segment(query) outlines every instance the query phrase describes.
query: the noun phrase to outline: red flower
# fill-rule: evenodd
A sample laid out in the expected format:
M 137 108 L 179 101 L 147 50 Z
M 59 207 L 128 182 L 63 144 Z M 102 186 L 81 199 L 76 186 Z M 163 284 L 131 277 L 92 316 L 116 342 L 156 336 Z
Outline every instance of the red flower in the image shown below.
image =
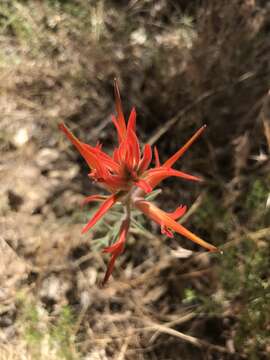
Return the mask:
M 207 243 L 175 221 L 185 213 L 186 207 L 179 207 L 174 213 L 166 213 L 154 205 L 144 199 L 145 194 L 150 192 L 163 180 L 169 177 L 173 176 L 195 181 L 200 181 L 200 178 L 171 168 L 177 160 L 181 157 L 190 146 L 201 134 L 206 126 L 202 126 L 189 140 L 186 144 L 182 147 L 161 166 L 158 153 L 156 146 L 154 147 L 155 163 L 155 168 L 148 169 L 152 159 L 152 151 L 150 145 L 146 144 L 141 155 L 140 145 L 136 133 L 136 112 L 134 108 L 131 111 L 128 122 L 126 123 L 123 113 L 119 89 L 115 79 L 114 86 L 116 105 L 116 116 L 112 116 L 112 121 L 117 131 L 118 139 L 118 145 L 111 156 L 102 151 L 101 145 L 91 146 L 82 142 L 73 135 L 63 123 L 60 124 L 60 128 L 75 146 L 85 160 L 90 169 L 89 178 L 98 183 L 112 194 L 107 197 L 99 195 L 92 195 L 86 198 L 84 203 L 96 201 L 104 200 L 99 209 L 82 230 L 83 234 L 93 227 L 116 202 L 121 202 L 127 210 L 119 232 L 119 239 L 112 245 L 104 249 L 104 252 L 111 253 L 111 258 L 103 283 L 107 281 L 112 272 L 116 258 L 123 252 L 130 224 L 130 208 L 134 206 L 161 226 L 161 231 L 170 237 L 173 236 L 172 230 L 184 236 L 211 251 L 219 251 L 216 247 Z
M 174 220 L 182 215 L 181 211 L 177 210 L 176 209 L 176 213 L 179 211 L 175 218 L 175 213 L 170 214 L 165 212 L 157 207 L 153 204 L 147 201 L 143 200 L 135 200 L 135 206 L 154 221 L 158 223 L 163 229 L 164 233 L 167 233 L 169 229 L 173 230 L 175 231 L 210 251 L 216 252 L 218 248 L 206 242 L 197 236 Z M 182 210 L 182 208 L 179 209 Z

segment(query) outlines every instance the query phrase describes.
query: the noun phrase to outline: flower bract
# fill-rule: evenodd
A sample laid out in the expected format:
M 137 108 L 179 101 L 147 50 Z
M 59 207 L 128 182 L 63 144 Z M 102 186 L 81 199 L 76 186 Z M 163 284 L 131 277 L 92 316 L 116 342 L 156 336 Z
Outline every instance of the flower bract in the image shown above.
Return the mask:
M 152 150 L 150 145 L 146 144 L 141 148 L 136 132 L 136 111 L 133 107 L 127 122 L 124 116 L 118 84 L 115 79 L 114 86 L 116 115 L 112 115 L 112 120 L 117 132 L 118 143 L 111 156 L 104 152 L 101 145 L 91 146 L 79 140 L 63 123 L 58 126 L 77 149 L 86 162 L 89 168 L 89 178 L 105 189 L 111 195 L 89 195 L 83 203 L 98 201 L 102 202 L 98 210 L 83 228 L 81 233 L 86 233 L 117 203 L 122 203 L 125 210 L 116 242 L 102 251 L 112 255 L 102 284 L 106 283 L 112 272 L 116 259 L 124 250 L 125 244 L 130 226 L 131 219 L 130 214 L 133 208 L 136 208 L 152 220 L 160 225 L 162 233 L 173 238 L 173 232 L 177 232 L 197 244 L 212 252 L 218 252 L 217 248 L 197 236 L 176 221 L 186 212 L 186 206 L 181 206 L 171 213 L 167 213 L 145 199 L 146 195 L 149 193 L 165 179 L 169 177 L 177 177 L 193 181 L 201 181 L 199 177 L 174 169 L 173 166 L 205 129 L 205 125 L 200 128 L 179 150 L 162 164 L 160 163 L 158 151 L 156 147 Z M 150 169 L 151 159 L 154 152 L 155 166 Z

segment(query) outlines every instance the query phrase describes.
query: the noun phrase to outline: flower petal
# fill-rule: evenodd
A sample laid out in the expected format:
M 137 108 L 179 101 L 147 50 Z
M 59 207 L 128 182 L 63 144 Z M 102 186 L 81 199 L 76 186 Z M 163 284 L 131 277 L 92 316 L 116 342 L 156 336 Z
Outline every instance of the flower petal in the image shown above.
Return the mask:
M 111 258 L 108 265 L 107 270 L 105 274 L 104 278 L 102 282 L 102 286 L 104 286 L 108 280 L 113 271 L 114 266 L 116 259 L 118 256 L 118 254 L 112 254 Z
M 165 167 L 171 167 L 185 152 L 192 144 L 201 134 L 205 129 L 206 127 L 206 125 L 204 125 L 186 142 L 187 143 L 183 146 L 172 156 L 162 165 Z
M 164 225 L 161 225 L 161 233 L 166 235 L 171 238 L 175 237 L 174 236 L 172 232 Z
M 166 226 L 166 227 L 175 231 L 184 236 L 195 243 L 207 249 L 212 252 L 219 252 L 219 249 L 200 238 L 181 225 L 171 218 L 168 214 L 157 207 L 151 203 L 144 200 L 137 200 L 134 205 L 145 214 L 153 220 L 162 226 Z
M 104 248 L 103 251 L 105 253 L 112 253 L 110 254 L 116 253 L 120 254 L 123 250 L 123 246 L 126 240 L 127 235 L 129 227 L 129 220 L 124 220 L 121 225 L 121 227 L 119 233 L 119 238 L 115 243 L 110 246 Z
M 178 207 L 174 212 L 168 213 L 167 213 L 172 219 L 176 220 L 183 216 L 186 213 L 187 207 L 186 205 L 182 206 L 182 205 Z
M 99 195 L 91 195 L 87 197 L 82 201 L 82 205 L 84 205 L 90 202 L 98 201 L 102 200 L 106 200 L 107 198 L 107 196 Z
M 139 164 L 141 154 L 140 153 L 140 147 L 138 139 L 136 133 L 136 112 L 135 108 L 133 108 L 130 114 L 130 115 L 127 128 L 126 143 L 127 151 L 126 157 L 123 161 L 129 169 L 134 169 L 138 167 L 138 162 Z
M 92 151 L 101 162 L 103 163 L 106 168 L 114 172 L 119 173 L 120 171 L 120 167 L 118 163 L 112 158 L 104 152 L 98 147 L 96 147 L 92 148 Z M 83 144 L 87 147 L 91 148 L 88 144 Z
M 113 270 L 116 258 L 123 252 L 126 239 L 129 228 L 129 223 L 130 225 L 129 219 L 125 219 L 122 223 L 119 234 L 119 239 L 112 245 L 103 249 L 103 252 L 108 253 L 110 253 L 112 256 L 109 262 L 102 284 L 103 285 L 107 282 Z
M 138 173 L 141 174 L 148 168 L 150 163 L 152 159 L 152 153 L 151 146 L 148 144 L 146 144 L 144 148 L 143 156 L 139 164 L 138 169 Z
M 149 193 L 153 190 L 152 188 L 148 183 L 148 182 L 143 179 L 138 180 L 136 183 L 135 181 L 135 185 L 139 187 L 143 190 L 144 190 L 145 193 Z
M 108 176 L 104 178 L 102 182 L 103 182 L 104 186 L 110 190 L 111 192 L 115 192 L 121 190 L 128 190 L 129 186 L 130 188 L 130 183 L 124 178 L 120 176 L 116 175 L 108 175 Z
M 128 151 L 128 145 L 126 137 L 124 140 L 122 140 L 118 148 L 118 153 L 119 161 L 121 164 L 125 164 L 126 159 Z
M 119 145 L 122 140 L 124 136 L 122 130 L 121 130 L 118 122 L 115 116 L 113 114 L 112 117 L 112 121 L 117 131 Z
M 77 149 L 85 160 L 90 168 L 94 169 L 98 172 L 100 177 L 104 177 L 106 173 L 106 169 L 98 159 L 97 156 L 93 150 L 94 148 L 89 145 L 82 143 L 78 138 L 73 135 L 65 125 L 64 123 L 60 123 L 59 125 L 59 129 L 64 132 L 64 133 Z
M 158 151 L 156 146 L 154 146 L 155 163 L 155 167 L 157 168 L 160 167 L 160 163 Z
M 140 147 L 138 139 L 134 131 L 130 131 L 129 133 L 128 131 L 128 142 L 132 160 L 132 166 L 133 168 L 137 168 L 138 167 L 141 155 L 140 151 Z
M 113 194 L 112 196 L 108 197 L 108 199 L 104 201 L 100 208 L 99 209 L 92 218 L 84 227 L 82 230 L 82 234 L 86 232 L 98 222 L 103 216 L 115 203 L 118 199 L 118 198 L 117 194 Z
M 189 180 L 198 181 L 202 181 L 200 178 L 180 171 L 169 168 L 166 168 L 162 166 L 158 168 L 150 169 L 144 173 L 144 178 L 152 188 L 156 187 L 160 182 L 167 178 L 172 176 L 176 177 L 180 177 Z
M 115 103 L 117 115 L 117 122 L 119 126 L 119 136 L 121 140 L 125 137 L 126 133 L 126 125 L 122 108 L 122 104 L 121 100 L 120 93 L 117 81 L 117 79 L 114 79 L 114 85 Z
M 127 131 L 131 131 L 136 132 L 136 111 L 134 107 L 133 107 L 130 114 L 127 127 Z
M 117 147 L 115 150 L 114 148 L 113 155 L 113 160 L 119 164 L 120 163 L 119 150 Z

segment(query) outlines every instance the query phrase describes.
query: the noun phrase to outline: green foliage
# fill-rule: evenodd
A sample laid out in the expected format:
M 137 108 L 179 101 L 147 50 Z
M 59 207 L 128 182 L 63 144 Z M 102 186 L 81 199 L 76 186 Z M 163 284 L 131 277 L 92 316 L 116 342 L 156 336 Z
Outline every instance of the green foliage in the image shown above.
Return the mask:
M 195 215 L 196 223 L 200 226 L 207 227 L 212 225 L 217 222 L 216 221 L 222 219 L 225 214 L 225 209 L 221 206 L 219 206 L 217 197 L 212 195 L 209 191 L 205 197 L 202 204 L 196 212 L 196 217 Z
M 61 310 L 59 314 L 55 324 L 51 326 L 51 333 L 50 331 L 51 342 L 56 344 L 59 349 L 59 353 L 60 357 L 64 359 L 71 360 L 75 359 L 72 349 L 74 345 L 74 337 L 73 333 L 74 323 L 74 316 L 69 306 L 64 306 Z
M 222 286 L 227 295 L 227 298 L 231 299 L 235 297 L 241 290 L 241 274 L 238 267 L 239 263 L 239 249 L 236 247 L 233 247 L 226 249 L 226 250 L 221 258 L 221 263 L 220 278 L 222 282 Z
M 59 312 L 55 317 L 49 315 L 45 309 L 38 305 L 33 301 L 29 301 L 24 294 L 20 294 L 18 297 L 20 308 L 19 316 L 17 321 L 20 325 L 22 335 L 24 338 L 26 343 L 30 348 L 33 359 L 40 359 L 46 347 L 46 352 L 57 354 L 56 358 L 69 360 L 73 360 L 77 359 L 74 342 L 75 343 L 74 329 L 75 319 L 70 307 L 66 306 L 62 307 Z
M 243 310 L 240 316 L 240 321 L 237 336 L 239 346 L 244 346 L 252 354 L 269 342 L 269 331 L 267 327 L 270 321 L 269 311 L 270 305 L 270 288 L 269 277 L 270 273 L 269 268 L 269 246 L 263 243 L 259 248 L 254 241 L 246 239 L 249 244 L 249 248 L 245 256 L 243 264 L 242 287 L 241 295 L 243 296 L 244 302 Z M 250 342 L 248 334 L 252 333 L 254 331 L 254 340 Z
M 260 179 L 256 179 L 251 185 L 251 186 L 246 199 L 246 208 L 249 210 L 254 210 L 254 208 L 258 208 L 262 205 L 266 206 L 265 205 L 267 193 L 267 187 L 265 183 Z
M 40 318 L 40 314 L 38 313 L 38 309 L 34 305 L 29 303 L 30 304 L 24 304 L 22 314 L 21 320 L 25 326 L 25 333 L 24 333 L 26 341 L 29 345 L 38 346 L 41 341 L 43 337 L 42 331 L 40 327 L 39 326 Z
M 210 243 L 214 243 L 217 245 L 222 245 L 226 241 L 228 233 L 231 228 L 231 216 L 227 209 L 220 205 L 220 201 L 216 195 L 212 195 L 209 191 L 205 196 L 201 205 L 196 211 L 192 219 L 194 223 L 200 231 L 204 230 L 207 238 L 208 238 Z
M 262 179 L 258 178 L 253 181 L 250 186 L 246 199 L 245 204 L 245 208 L 246 214 L 249 218 L 249 224 L 251 229 L 258 229 L 269 225 L 270 221 L 270 207 L 266 208 L 267 198 L 270 191 L 269 184 L 269 179 Z
M 207 296 L 199 292 L 195 289 L 189 287 L 184 289 L 184 293 L 182 301 L 183 304 L 191 306 L 195 306 L 196 304 L 196 310 L 198 314 L 205 313 L 209 316 L 214 315 L 218 315 L 222 314 L 222 304 L 220 300 L 221 299 L 215 299 L 215 297 L 213 296 Z
M 242 202 L 243 204 L 241 215 L 246 223 L 245 234 L 240 234 L 238 239 L 225 249 L 222 256 L 217 257 L 220 282 L 217 289 L 217 296 L 213 295 L 209 297 L 203 294 L 197 294 L 195 290 L 185 289 L 183 303 L 197 304 L 197 310 L 211 314 L 222 316 L 222 311 L 228 307 L 234 307 L 239 310 L 233 312 L 235 316 L 235 347 L 252 360 L 259 360 L 269 343 L 269 330 L 268 325 L 270 321 L 269 311 L 270 305 L 270 269 L 269 264 L 270 248 L 267 236 L 258 237 L 248 234 L 269 226 L 269 209 L 265 208 L 269 189 L 266 179 L 256 178 L 251 184 Z M 235 231 L 235 223 L 229 210 L 221 208 L 215 196 L 207 194 L 202 205 L 196 213 L 195 224 L 202 229 L 211 229 L 211 238 L 218 235 L 228 237 L 231 231 Z
M 194 289 L 189 288 L 185 288 L 183 297 L 182 301 L 184 305 L 185 304 L 189 305 L 193 303 L 193 302 L 197 302 L 198 298 L 197 294 Z
M 81 1 L 59 0 L 48 0 L 48 5 L 60 14 L 65 14 L 65 21 L 67 25 L 72 25 L 75 32 L 79 31 L 83 33 L 84 32 L 94 40 L 100 40 L 102 35 L 105 30 L 105 24 L 104 20 L 105 16 L 104 2 L 103 0 L 91 1 Z
M 225 293 L 226 299 L 233 303 L 241 300 L 241 307 L 238 314 L 238 320 L 236 328 L 236 345 L 239 349 L 245 349 L 245 352 L 250 355 L 252 359 L 260 359 L 258 351 L 266 347 L 269 342 L 269 330 L 267 330 L 267 325 L 270 321 L 269 311 L 270 303 L 270 284 L 268 279 L 270 275 L 269 266 L 269 258 L 270 248 L 266 241 L 257 242 L 244 236 L 237 247 L 233 247 L 225 251 L 222 260 L 220 271 L 220 276 Z M 252 338 L 249 334 L 253 334 Z
M 3 35 L 12 35 L 16 38 L 19 43 L 32 45 L 33 46 L 39 42 L 38 33 L 36 30 L 36 25 L 31 14 L 31 11 L 28 7 L 28 5 L 18 1 L 13 1 L 9 2 L 5 2 L 1 3 L 0 8 L 0 33 Z

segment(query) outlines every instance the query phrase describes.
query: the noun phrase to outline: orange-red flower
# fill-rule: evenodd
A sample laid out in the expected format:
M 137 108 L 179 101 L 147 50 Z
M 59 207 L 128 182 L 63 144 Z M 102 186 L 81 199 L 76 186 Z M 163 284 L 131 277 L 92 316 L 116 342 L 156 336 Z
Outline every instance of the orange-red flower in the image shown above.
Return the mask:
M 60 128 L 75 146 L 85 160 L 90 169 L 89 178 L 98 183 L 111 193 L 111 196 L 93 195 L 86 198 L 84 203 L 104 200 L 99 209 L 84 227 L 82 233 L 86 232 L 93 227 L 116 202 L 121 202 L 126 209 L 126 215 L 122 222 L 119 233 L 119 239 L 112 245 L 104 249 L 104 252 L 112 254 L 103 283 L 107 281 L 112 272 L 116 258 L 123 252 L 130 224 L 130 211 L 131 207 L 135 207 L 161 226 L 161 231 L 169 237 L 173 236 L 172 230 L 180 234 L 211 251 L 219 251 L 216 247 L 204 241 L 181 225 L 176 220 L 184 214 L 186 210 L 185 206 L 178 207 L 174 213 L 166 213 L 151 203 L 144 199 L 145 195 L 150 192 L 163 180 L 172 176 L 199 182 L 200 178 L 185 173 L 172 168 L 174 164 L 185 152 L 190 146 L 201 134 L 206 126 L 202 126 L 177 152 L 161 165 L 156 147 L 154 147 L 155 167 L 148 169 L 152 159 L 152 151 L 149 144 L 145 145 L 142 154 L 136 132 L 136 112 L 134 108 L 132 109 L 127 124 L 123 113 L 121 100 L 118 86 L 115 79 L 114 85 L 116 108 L 116 116 L 112 116 L 112 121 L 117 131 L 118 139 L 118 146 L 114 149 L 112 157 L 102 151 L 101 145 L 91 146 L 82 142 L 73 135 L 63 123 L 60 124 Z

